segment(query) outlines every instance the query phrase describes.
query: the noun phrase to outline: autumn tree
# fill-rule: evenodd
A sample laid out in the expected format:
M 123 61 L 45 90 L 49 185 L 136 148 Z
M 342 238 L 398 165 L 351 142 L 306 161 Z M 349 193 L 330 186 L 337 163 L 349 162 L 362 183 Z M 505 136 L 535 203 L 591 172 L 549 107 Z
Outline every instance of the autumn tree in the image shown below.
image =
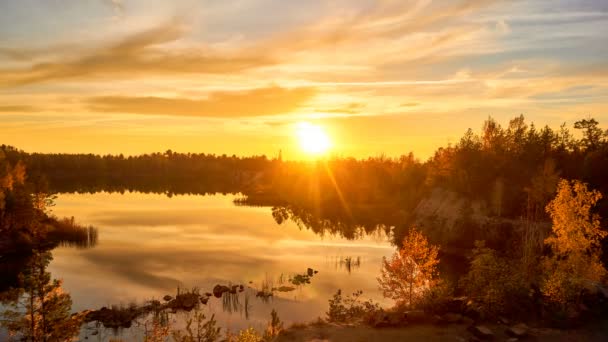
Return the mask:
M 545 297 L 551 302 L 560 305 L 563 310 L 574 304 L 578 304 L 582 290 L 592 282 L 601 282 L 605 277 L 607 272 L 600 260 L 601 248 L 600 242 L 608 233 L 600 228 L 600 216 L 591 212 L 602 196 L 600 192 L 588 189 L 586 184 L 576 180 L 572 181 L 560 180 L 556 197 L 548 204 L 546 209 L 552 220 L 552 235 L 544 241 L 551 248 L 552 256 L 544 259 L 545 278 L 541 289 Z
M 422 233 L 415 229 L 411 229 L 403 241 L 402 248 L 395 253 L 390 259 L 384 258 L 380 277 L 378 279 L 379 284 L 384 296 L 392 299 L 396 301 L 398 306 L 411 308 L 415 306 L 428 290 L 434 286 L 438 280 L 438 273 L 437 266 L 439 262 L 438 255 L 438 247 L 429 244 L 428 240 Z
M 22 341 L 71 341 L 78 334 L 82 322 L 83 314 L 70 314 L 72 302 L 70 295 L 62 290 L 61 281 L 52 279 L 46 268 L 52 258 L 49 252 L 36 252 L 24 270 L 20 278 L 21 286 L 17 291 L 19 292 L 15 301 L 9 304 L 9 308 L 2 313 L 2 325 L 13 335 L 17 335 Z

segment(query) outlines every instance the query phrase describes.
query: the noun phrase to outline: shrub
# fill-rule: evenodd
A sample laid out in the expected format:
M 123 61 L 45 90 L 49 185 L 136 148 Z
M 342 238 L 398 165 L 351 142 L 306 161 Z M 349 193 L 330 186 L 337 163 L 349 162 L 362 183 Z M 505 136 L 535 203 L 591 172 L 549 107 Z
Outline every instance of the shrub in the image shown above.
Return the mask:
M 368 316 L 374 313 L 380 309 L 379 305 L 371 300 L 360 302 L 360 298 L 363 292 L 359 290 L 355 292 L 351 295 L 344 298 L 342 296 L 342 291 L 339 289 L 329 301 L 329 310 L 327 313 L 328 321 L 333 322 L 341 323 L 362 321 Z

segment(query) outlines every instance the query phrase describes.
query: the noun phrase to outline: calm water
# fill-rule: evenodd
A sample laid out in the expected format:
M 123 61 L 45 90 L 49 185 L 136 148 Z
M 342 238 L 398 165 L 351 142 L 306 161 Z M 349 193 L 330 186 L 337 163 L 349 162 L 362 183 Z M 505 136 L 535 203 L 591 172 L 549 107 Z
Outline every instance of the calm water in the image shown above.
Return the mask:
M 217 284 L 245 284 L 258 289 L 264 281 L 278 287 L 292 275 L 306 272 L 308 266 L 320 272 L 312 278 L 311 284 L 298 287 L 295 291 L 278 293 L 267 303 L 255 298 L 255 290 L 251 289 L 239 295 L 241 307 L 245 296 L 249 297 L 248 317 L 242 309 L 230 312 L 225 309 L 221 300 L 212 298 L 204 310 L 215 314 L 222 327 L 234 330 L 249 326 L 264 328 L 273 308 L 277 310 L 281 319 L 286 322 L 304 322 L 325 316 L 327 301 L 338 288 L 348 293 L 361 289 L 365 296 L 386 305 L 391 304 L 382 298 L 376 282 L 383 256 L 389 256 L 394 250 L 384 235 L 370 236 L 354 241 L 332 236 L 319 236 L 308 230 L 302 230 L 290 221 L 279 225 L 273 220 L 270 208 L 234 206 L 232 195 L 198 196 L 177 196 L 170 198 L 164 195 L 132 193 L 120 194 L 60 194 L 52 211 L 59 216 L 74 216 L 80 224 L 97 226 L 99 233 L 99 243 L 92 249 L 61 247 L 53 251 L 54 259 L 48 268 L 54 278 L 64 279 L 64 287 L 72 296 L 74 310 L 97 309 L 115 304 L 141 303 L 152 298 L 160 299 L 167 294 L 174 295 L 178 286 L 186 288 L 199 287 L 203 292 L 210 291 Z M 360 258 L 360 267 L 352 267 L 350 272 L 340 260 L 347 257 Z M 122 331 L 122 338 L 128 338 L 132 331 Z M 112 334 L 104 332 L 103 340 Z

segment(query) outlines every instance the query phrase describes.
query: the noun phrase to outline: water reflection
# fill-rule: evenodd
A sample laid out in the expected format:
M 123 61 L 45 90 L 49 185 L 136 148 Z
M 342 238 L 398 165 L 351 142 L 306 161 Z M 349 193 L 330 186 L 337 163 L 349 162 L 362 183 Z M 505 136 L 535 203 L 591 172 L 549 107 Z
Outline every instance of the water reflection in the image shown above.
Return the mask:
M 274 307 L 286 323 L 309 321 L 323 315 L 327 309 L 327 300 L 338 287 L 350 292 L 361 289 L 376 300 L 382 300 L 375 281 L 382 256 L 389 255 L 393 249 L 382 231 L 371 236 L 356 234 L 359 240 L 348 240 L 336 230 L 320 235 L 309 229 L 300 229 L 294 221 L 286 220 L 278 227 L 270 208 L 234 206 L 235 196 L 176 196 L 169 198 L 163 195 L 131 193 L 123 194 L 98 193 L 94 194 L 60 194 L 54 211 L 58 215 L 75 215 L 81 222 L 98 227 L 103 238 L 94 249 L 79 250 L 62 246 L 54 250 L 55 259 L 49 268 L 55 277 L 64 279 L 66 290 L 70 292 L 74 300 L 74 310 L 82 310 L 124 303 L 140 303 L 172 293 L 177 287 L 209 290 L 218 284 L 245 284 L 248 288 L 242 293 L 217 300 L 209 300 L 205 310 L 216 317 L 220 325 L 234 329 L 265 325 L 271 311 Z M 338 255 L 356 255 L 367 261 L 349 276 L 326 262 L 329 257 Z M 294 285 L 292 281 L 307 273 L 308 267 L 319 271 L 311 283 L 304 286 Z M 273 292 L 273 296 L 256 296 L 263 289 Z
M 63 291 L 61 280 L 53 279 L 46 268 L 52 259 L 51 253 L 47 251 L 34 251 L 22 266 L 18 279 L 18 285 L 2 292 L 0 298 L 6 307 L 2 314 L 1 326 L 7 330 L 9 335 L 19 340 L 44 341 L 59 341 L 70 340 L 77 335 L 83 322 L 84 314 L 72 314 L 72 300 L 70 294 Z
M 160 313 L 170 309 L 178 316 L 173 303 L 178 297 L 163 301 L 156 299 L 173 294 L 176 288 L 197 289 L 196 310 L 204 310 L 206 317 L 214 317 L 220 326 L 236 330 L 248 327 L 264 328 L 271 311 L 275 309 L 286 323 L 309 321 L 326 314 L 328 298 L 339 288 L 348 291 L 362 290 L 376 300 L 383 301 L 375 280 L 382 258 L 394 250 L 388 242 L 387 228 L 372 222 L 365 226 L 351 221 L 338 222 L 288 206 L 270 208 L 234 206 L 236 195 L 196 196 L 181 196 L 169 197 L 157 194 L 127 193 L 98 193 L 94 194 L 62 194 L 53 210 L 57 216 L 71 215 L 90 227 L 76 225 L 73 219 L 63 220 L 62 225 L 75 228 L 57 230 L 52 237 L 53 262 L 49 251 L 41 251 L 33 255 L 0 259 L 0 270 L 3 274 L 0 291 L 11 288 L 20 290 L 3 292 L 5 301 L 18 302 L 26 297 L 21 274 L 44 259 L 44 274 L 54 292 L 65 294 L 61 312 L 84 312 L 91 310 L 79 337 L 95 336 L 102 341 L 118 335 L 126 340 L 140 339 L 150 326 L 160 322 Z M 216 298 L 212 297 L 218 284 L 226 284 L 227 289 Z M 352 255 L 357 257 L 341 257 L 334 265 L 326 261 L 337 255 Z M 171 323 L 179 326 L 188 320 L 183 317 Z M 51 278 L 62 279 L 64 283 L 54 282 Z

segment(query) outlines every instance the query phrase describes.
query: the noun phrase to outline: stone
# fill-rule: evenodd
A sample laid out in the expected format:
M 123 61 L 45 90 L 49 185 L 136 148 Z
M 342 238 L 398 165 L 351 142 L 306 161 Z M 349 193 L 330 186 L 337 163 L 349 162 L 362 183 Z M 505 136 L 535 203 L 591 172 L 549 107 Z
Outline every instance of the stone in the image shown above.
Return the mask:
M 463 315 L 462 322 L 462 323 L 468 326 L 473 325 L 475 322 L 472 318 L 464 316 Z
M 443 315 L 443 318 L 447 323 L 452 324 L 459 323 L 462 321 L 463 317 L 461 314 L 455 313 L 445 313 L 447 314 Z
M 213 289 L 213 295 L 217 298 L 221 298 L 223 294 L 223 293 L 231 291 L 230 290 L 230 288 L 226 286 L 222 285 L 216 285 Z
M 519 338 L 527 336 L 529 332 L 529 328 L 526 324 L 520 323 L 506 329 L 506 333 L 510 336 Z
M 433 319 L 434 318 L 429 315 L 421 310 L 412 310 L 414 311 L 409 311 L 404 313 L 404 317 L 408 323 L 432 323 Z
M 461 313 L 465 310 L 468 299 L 467 297 L 455 297 L 457 298 L 452 298 L 446 301 L 445 306 L 447 311 L 450 312 Z
M 498 317 L 498 322 L 499 324 L 508 325 L 510 324 L 510 322 L 507 318 L 500 316 L 502 317 Z
M 307 275 L 309 276 L 313 276 L 314 272 L 315 271 L 311 268 L 307 268 Z
M 468 328 L 469 331 L 476 337 L 482 340 L 490 340 L 494 339 L 494 334 L 492 330 L 486 326 L 482 325 L 473 325 Z
M 173 297 L 169 295 L 165 295 L 163 298 L 164 301 L 169 301 L 173 299 Z

